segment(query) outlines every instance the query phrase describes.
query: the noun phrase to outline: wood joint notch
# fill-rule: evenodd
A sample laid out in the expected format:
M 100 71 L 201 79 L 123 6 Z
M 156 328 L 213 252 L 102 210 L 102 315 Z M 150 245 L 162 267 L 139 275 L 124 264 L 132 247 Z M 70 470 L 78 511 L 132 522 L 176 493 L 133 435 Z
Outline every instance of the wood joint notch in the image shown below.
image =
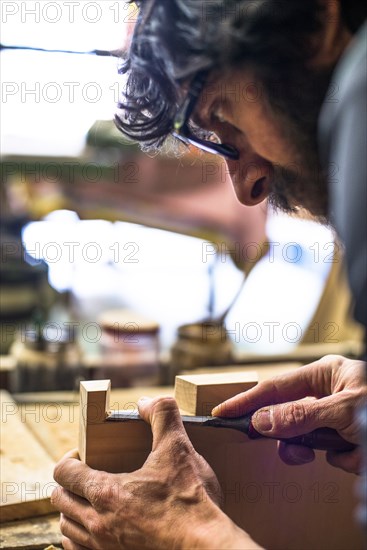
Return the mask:
M 141 467 L 146 459 L 151 449 L 152 439 L 150 426 L 144 422 L 133 422 L 115 423 L 107 421 L 110 410 L 110 397 L 111 385 L 110 380 L 97 380 L 80 382 L 80 408 L 79 431 L 79 453 L 81 460 L 93 468 L 113 473 L 126 472 L 131 472 Z

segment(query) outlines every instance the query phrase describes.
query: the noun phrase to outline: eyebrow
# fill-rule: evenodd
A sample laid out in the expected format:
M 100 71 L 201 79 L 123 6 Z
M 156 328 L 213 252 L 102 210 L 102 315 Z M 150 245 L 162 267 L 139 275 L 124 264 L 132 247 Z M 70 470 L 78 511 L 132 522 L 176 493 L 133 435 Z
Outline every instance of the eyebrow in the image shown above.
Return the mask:
M 217 99 L 214 95 L 214 98 L 204 105 L 204 108 L 199 110 L 199 106 L 201 105 L 201 95 L 197 104 L 191 117 L 192 121 L 201 128 L 205 129 L 208 125 L 210 121 L 210 114 Z

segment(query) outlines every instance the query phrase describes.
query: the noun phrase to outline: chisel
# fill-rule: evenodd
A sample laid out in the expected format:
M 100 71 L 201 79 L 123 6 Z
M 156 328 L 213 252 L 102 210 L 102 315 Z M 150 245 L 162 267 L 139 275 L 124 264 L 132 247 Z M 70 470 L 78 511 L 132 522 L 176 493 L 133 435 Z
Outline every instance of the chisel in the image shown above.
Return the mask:
M 336 430 L 329 428 L 320 428 L 306 434 L 288 438 L 282 438 L 272 437 L 272 439 L 276 439 L 289 444 L 301 445 L 318 450 L 343 451 L 350 451 L 356 448 L 355 445 L 343 439 Z M 235 418 L 226 418 L 207 416 L 181 416 L 184 425 L 218 428 L 224 428 L 237 430 L 247 435 L 250 439 L 269 438 L 256 431 L 251 422 L 252 413 L 244 416 Z M 116 421 L 120 422 L 131 421 L 143 421 L 138 412 L 134 410 L 115 410 L 110 413 L 105 421 Z

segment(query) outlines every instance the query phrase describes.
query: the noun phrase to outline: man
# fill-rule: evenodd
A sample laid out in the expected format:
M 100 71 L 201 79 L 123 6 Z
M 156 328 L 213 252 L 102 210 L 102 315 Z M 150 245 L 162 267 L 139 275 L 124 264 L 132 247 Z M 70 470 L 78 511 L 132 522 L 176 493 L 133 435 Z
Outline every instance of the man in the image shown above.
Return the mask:
M 361 27 L 366 14 L 363 3 L 319 0 L 259 1 L 237 1 L 151 0 L 142 3 L 128 58 L 123 69 L 129 76 L 119 124 L 124 132 L 149 146 L 158 146 L 173 132 L 179 140 L 225 156 L 239 200 L 247 205 L 259 204 L 268 195 L 271 203 L 287 211 L 303 207 L 322 221 L 331 219 L 345 241 L 349 276 L 356 303 L 356 317 L 365 324 L 366 273 L 365 269 L 366 235 L 363 231 L 366 168 L 363 162 L 363 95 L 366 81 L 360 75 L 365 62 L 365 30 Z M 139 401 L 140 414 L 153 428 L 153 449 L 144 466 L 132 474 L 110 474 L 94 471 L 78 461 L 76 453 L 70 453 L 56 466 L 55 479 L 64 487 L 54 492 L 53 502 L 61 512 L 61 527 L 65 549 L 90 548 L 260 548 L 219 509 L 217 480 L 208 465 L 193 449 L 184 431 L 175 402 L 170 398 Z M 236 416 L 258 408 L 253 420 L 255 428 L 264 434 L 286 437 L 308 432 L 321 426 L 334 427 L 346 440 L 360 443 L 360 422 L 355 415 L 356 408 L 366 395 L 362 363 L 337 356 L 328 356 L 294 372 L 263 383 L 217 407 L 213 414 Z M 327 453 L 327 461 L 354 474 L 361 472 L 361 451 L 359 446 L 349 453 Z M 282 444 L 279 449 L 282 458 L 289 464 L 299 464 L 313 460 L 313 451 L 302 447 Z M 320 127 L 321 156 L 318 150 L 318 123 Z M 214 132 L 220 143 L 211 141 L 210 132 Z M 336 169 L 341 171 L 339 179 L 334 177 Z M 340 80 L 331 81 L 333 72 Z

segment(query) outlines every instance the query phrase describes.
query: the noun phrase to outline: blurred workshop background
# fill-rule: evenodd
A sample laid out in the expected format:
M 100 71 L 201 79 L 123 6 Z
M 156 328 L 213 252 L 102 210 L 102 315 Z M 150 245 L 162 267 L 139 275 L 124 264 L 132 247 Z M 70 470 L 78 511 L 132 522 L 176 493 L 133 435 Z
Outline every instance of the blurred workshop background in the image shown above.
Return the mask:
M 172 383 L 175 373 L 193 369 L 274 361 L 310 361 L 328 352 L 357 356 L 361 349 L 362 331 L 351 318 L 351 300 L 343 269 L 342 249 L 330 228 L 323 227 L 308 219 L 271 212 L 265 203 L 250 209 L 237 202 L 223 161 L 193 150 L 178 158 L 168 151 L 153 155 L 141 152 L 139 147 L 123 138 L 112 121 L 123 82 L 116 57 L 80 52 L 123 50 L 135 13 L 135 7 L 122 2 L 76 3 L 71 13 L 71 3 L 11 2 L 3 12 L 7 25 L 3 25 L 1 55 L 2 89 L 1 112 L 1 386 L 17 392 L 76 388 L 80 378 L 112 377 L 114 387 Z M 26 26 L 22 11 L 33 4 L 34 25 L 28 12 Z

